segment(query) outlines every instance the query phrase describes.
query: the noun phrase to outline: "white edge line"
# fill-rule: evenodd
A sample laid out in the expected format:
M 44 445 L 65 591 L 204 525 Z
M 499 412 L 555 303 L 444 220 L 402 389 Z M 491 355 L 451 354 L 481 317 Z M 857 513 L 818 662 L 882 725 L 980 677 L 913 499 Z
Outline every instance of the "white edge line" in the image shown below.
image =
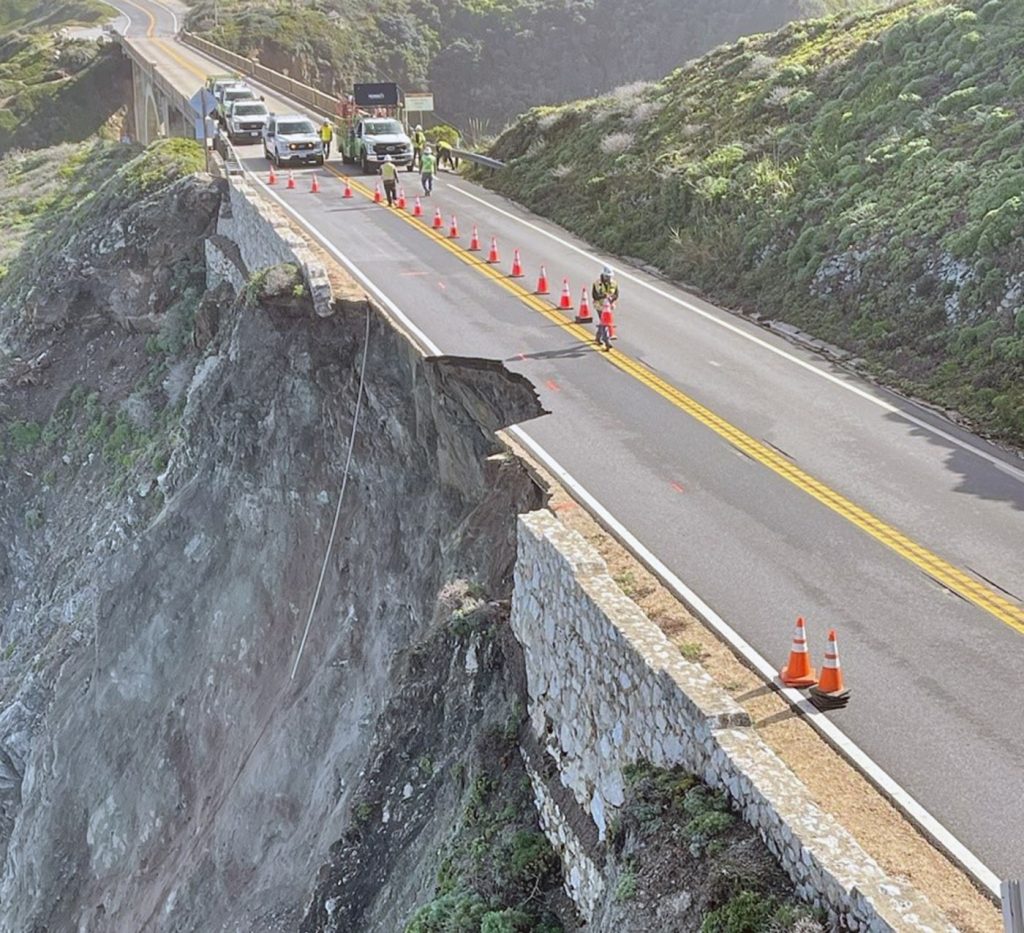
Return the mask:
M 519 426 L 506 429 L 537 457 L 609 531 L 731 647 L 794 708 L 800 711 L 813 727 L 926 835 L 968 873 L 999 903 L 1000 899 L 1000 880 L 990 869 L 833 723 L 808 702 L 799 691 L 782 686 L 773 667 L 741 636 L 654 555 L 542 447 Z
M 775 670 L 758 652 L 650 551 L 563 467 L 521 427 L 513 426 L 507 430 L 516 437 L 598 518 L 605 527 L 747 662 L 749 666 L 780 693 L 791 706 L 803 713 L 806 720 L 929 838 L 943 850 L 999 903 L 1001 899 L 999 878 L 976 856 L 847 736 L 806 700 L 798 691 L 780 686 Z M 416 325 L 350 260 L 275 192 L 247 168 L 244 173 L 254 179 L 261 189 L 286 210 L 366 288 L 431 355 L 442 356 L 440 348 Z
M 773 353 L 891 413 L 896 414 L 934 435 L 972 453 L 996 467 L 1024 482 L 1024 470 L 1013 465 L 964 440 L 959 438 L 843 379 L 818 367 L 718 316 L 631 273 L 619 270 L 619 277 L 630 281 L 652 292 Z M 596 263 L 605 262 L 601 258 L 534 223 L 501 208 L 455 184 L 448 183 L 445 188 L 458 193 L 509 219 L 513 220 Z

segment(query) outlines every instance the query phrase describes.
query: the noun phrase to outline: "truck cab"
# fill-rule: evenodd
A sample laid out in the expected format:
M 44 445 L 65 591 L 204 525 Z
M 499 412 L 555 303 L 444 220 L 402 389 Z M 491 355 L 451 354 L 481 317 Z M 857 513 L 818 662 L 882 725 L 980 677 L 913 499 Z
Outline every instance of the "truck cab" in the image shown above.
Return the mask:
M 353 116 L 342 130 L 339 146 L 345 164 L 360 164 L 364 173 L 376 172 L 386 156 L 390 156 L 393 163 L 399 166 L 410 165 L 413 159 L 412 143 L 399 120 L 390 116 L 370 116 L 359 114 Z
M 254 91 L 246 84 L 240 82 L 234 84 L 222 85 L 215 93 L 217 104 L 217 119 L 226 126 L 227 113 L 232 104 L 238 101 L 249 100 L 254 101 L 258 99 Z
M 248 100 L 235 101 L 231 103 L 227 113 L 226 124 L 227 135 L 233 143 L 256 143 L 262 138 L 263 130 L 269 117 L 269 110 L 262 101 Z

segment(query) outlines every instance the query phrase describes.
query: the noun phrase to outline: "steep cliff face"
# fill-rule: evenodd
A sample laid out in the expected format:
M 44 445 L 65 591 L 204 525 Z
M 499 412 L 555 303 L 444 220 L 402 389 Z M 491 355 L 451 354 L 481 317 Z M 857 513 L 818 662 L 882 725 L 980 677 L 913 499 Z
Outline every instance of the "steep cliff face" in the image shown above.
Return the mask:
M 0 306 L 2 487 L 0 499 L 0 791 L 6 859 L 0 889 L 2 927 L 14 930 L 295 930 L 329 846 L 367 817 L 353 797 L 390 702 L 404 695 L 404 727 L 391 743 L 387 784 L 411 789 L 409 814 L 422 793 L 424 760 L 469 768 L 479 732 L 506 718 L 513 693 L 500 657 L 474 647 L 487 662 L 467 662 L 475 632 L 452 628 L 452 591 L 472 592 L 483 607 L 509 596 L 515 513 L 538 505 L 539 493 L 517 464 L 498 455 L 492 430 L 540 412 L 530 386 L 493 363 L 445 358 L 425 361 L 364 303 L 340 303 L 330 319 L 313 315 L 301 288 L 284 272 L 240 300 L 202 291 L 201 237 L 217 210 L 217 186 L 200 175 L 159 189 L 145 205 L 109 204 L 67 244 L 69 263 L 26 291 L 9 290 Z M 416 810 L 407 852 L 427 856 L 454 818 L 455 790 Z M 409 910 L 432 894 L 437 865 L 425 861 L 394 887 Z M 309 616 L 343 483 L 345 492 L 316 610 Z M 379 909 L 370 928 L 394 930 L 398 912 Z M 421 694 L 415 689 L 425 666 L 433 673 Z M 57 270 L 56 257 L 31 268 Z

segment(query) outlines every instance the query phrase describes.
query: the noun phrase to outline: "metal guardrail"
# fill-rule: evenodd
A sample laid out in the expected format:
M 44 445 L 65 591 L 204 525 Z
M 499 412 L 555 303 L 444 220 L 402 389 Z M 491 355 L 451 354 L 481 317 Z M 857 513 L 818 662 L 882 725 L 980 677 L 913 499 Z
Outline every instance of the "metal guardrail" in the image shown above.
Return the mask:
M 487 156 L 465 150 L 453 149 L 453 154 L 458 158 L 493 169 L 504 168 L 505 162 Z
M 1024 933 L 1024 895 L 1021 881 L 1002 881 L 1001 887 L 1004 933 Z

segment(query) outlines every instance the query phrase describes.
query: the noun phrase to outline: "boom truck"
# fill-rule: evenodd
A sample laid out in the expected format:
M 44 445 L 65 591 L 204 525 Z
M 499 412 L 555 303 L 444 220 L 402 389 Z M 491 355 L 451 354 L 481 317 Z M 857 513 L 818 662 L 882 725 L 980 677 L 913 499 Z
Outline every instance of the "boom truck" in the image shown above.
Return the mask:
M 338 136 L 338 149 L 345 164 L 360 164 L 364 173 L 377 172 L 387 155 L 396 166 L 411 166 L 413 159 L 413 145 L 402 124 L 402 94 L 396 83 L 355 83 L 350 99 L 340 102 L 337 109 L 341 124 Z

